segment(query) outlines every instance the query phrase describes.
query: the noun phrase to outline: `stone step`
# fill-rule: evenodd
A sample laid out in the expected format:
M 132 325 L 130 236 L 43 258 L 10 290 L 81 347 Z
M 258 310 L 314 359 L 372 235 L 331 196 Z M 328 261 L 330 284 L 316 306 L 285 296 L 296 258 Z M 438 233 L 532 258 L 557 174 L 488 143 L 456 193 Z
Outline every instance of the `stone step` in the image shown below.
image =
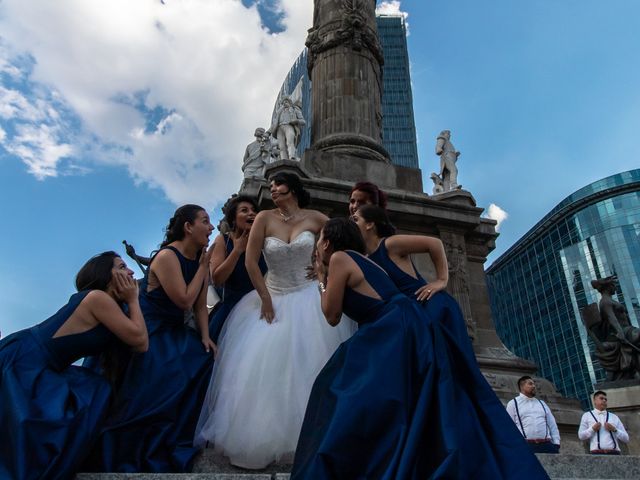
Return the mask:
M 160 473 L 81 473 L 76 475 L 76 480 L 289 480 L 290 475 L 287 473 L 282 474 L 246 473 L 169 473 L 162 474 Z
M 193 473 L 171 474 L 167 473 L 163 474 L 159 473 L 81 473 L 76 475 L 76 480 L 289 480 L 289 474 L 259 474 L 251 473 L 247 474 L 229 473 Z
M 153 474 L 147 473 L 131 474 L 82 473 L 76 476 L 76 480 L 231 480 L 288 480 L 291 465 L 286 463 L 273 465 L 263 470 L 250 472 L 230 465 L 225 459 L 207 449 L 197 460 L 194 466 L 194 472 L 186 474 Z M 538 457 L 546 471 L 553 480 L 602 480 L 625 479 L 640 479 L 640 456 L 602 456 L 563 454 L 559 455 L 539 454 Z
M 604 480 L 609 479 L 640 479 L 640 456 L 630 456 L 626 455 L 618 456 L 594 455 L 564 454 L 557 455 L 549 454 L 537 454 L 538 458 L 549 475 L 553 480 L 576 479 Z

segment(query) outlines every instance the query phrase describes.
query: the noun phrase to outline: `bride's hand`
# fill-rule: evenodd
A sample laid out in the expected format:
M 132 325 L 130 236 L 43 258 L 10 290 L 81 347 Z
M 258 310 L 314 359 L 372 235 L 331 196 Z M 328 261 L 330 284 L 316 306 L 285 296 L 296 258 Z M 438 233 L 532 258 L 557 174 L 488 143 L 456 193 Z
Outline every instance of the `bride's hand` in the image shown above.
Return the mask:
M 260 318 L 264 319 L 270 324 L 275 320 L 275 314 L 270 296 L 262 298 L 261 314 Z

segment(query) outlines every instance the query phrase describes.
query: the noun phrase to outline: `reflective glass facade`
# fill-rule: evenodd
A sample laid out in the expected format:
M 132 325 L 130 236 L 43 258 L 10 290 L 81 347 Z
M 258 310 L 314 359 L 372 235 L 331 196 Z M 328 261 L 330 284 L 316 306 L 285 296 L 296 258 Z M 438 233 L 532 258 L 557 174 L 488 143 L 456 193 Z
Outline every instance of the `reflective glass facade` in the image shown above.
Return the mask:
M 559 204 L 493 264 L 486 272 L 496 330 L 507 347 L 519 356 L 532 360 L 539 366 L 538 374 L 552 381 L 565 396 L 579 398 L 585 408 L 590 408 L 589 395 L 592 391 L 592 385 L 605 379 L 605 373 L 591 356 L 594 346 L 588 336 L 581 319 L 580 310 L 589 304 L 599 302 L 599 294 L 590 285 L 591 280 L 616 274 L 619 285 L 615 298 L 626 306 L 633 325 L 640 327 L 640 169 L 611 176 L 593 183 L 575 192 Z
M 408 54 L 404 19 L 399 16 L 377 16 L 378 35 L 384 52 L 382 109 L 383 117 L 383 145 L 389 153 L 393 164 L 419 169 Z M 303 114 L 307 124 L 302 133 L 298 151 L 299 157 L 311 144 L 311 112 L 312 108 L 311 85 L 307 70 L 307 53 L 306 48 L 296 60 L 282 85 L 278 99 L 285 95 L 290 95 L 294 101 L 301 98 Z

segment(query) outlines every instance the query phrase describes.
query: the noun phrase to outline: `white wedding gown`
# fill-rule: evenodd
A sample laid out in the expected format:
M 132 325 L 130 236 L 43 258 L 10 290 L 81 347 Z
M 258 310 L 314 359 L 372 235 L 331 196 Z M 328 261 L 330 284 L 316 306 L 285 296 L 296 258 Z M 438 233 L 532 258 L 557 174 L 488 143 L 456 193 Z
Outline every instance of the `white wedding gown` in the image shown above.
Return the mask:
M 216 451 L 227 456 L 232 464 L 249 469 L 263 468 L 274 461 L 291 461 L 297 442 L 311 388 L 317 375 L 341 342 L 349 338 L 356 329 L 356 323 L 344 316 L 338 327 L 331 327 L 326 321 L 321 310 L 317 282 L 306 279 L 306 268 L 309 264 L 316 239 L 312 232 L 304 231 L 288 243 L 272 236 L 265 239 L 263 251 L 268 268 L 266 283 L 271 295 L 276 319 L 270 324 L 260 318 L 261 302 L 255 290 L 244 296 L 231 312 L 224 324 L 211 380 L 196 429 L 194 442 L 196 446 L 213 445 Z

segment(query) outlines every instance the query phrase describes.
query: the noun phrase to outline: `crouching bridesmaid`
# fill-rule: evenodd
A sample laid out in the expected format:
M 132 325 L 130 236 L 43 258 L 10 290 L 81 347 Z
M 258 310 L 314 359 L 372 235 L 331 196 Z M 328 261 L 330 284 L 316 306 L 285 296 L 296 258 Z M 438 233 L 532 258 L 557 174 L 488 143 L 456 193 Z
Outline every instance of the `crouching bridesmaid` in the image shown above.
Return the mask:
M 90 259 L 76 275 L 77 291 L 58 312 L 38 325 L 15 333 L 0 341 L 0 435 L 2 446 L 0 450 L 0 477 L 18 480 L 35 479 L 71 479 L 96 438 L 110 399 L 111 387 L 106 379 L 86 368 L 71 365 L 78 359 L 110 350 L 119 340 L 137 351 L 144 352 L 148 346 L 147 331 L 138 301 L 138 287 L 132 272 L 115 252 L 104 252 Z M 128 314 L 122 312 L 126 303 Z

